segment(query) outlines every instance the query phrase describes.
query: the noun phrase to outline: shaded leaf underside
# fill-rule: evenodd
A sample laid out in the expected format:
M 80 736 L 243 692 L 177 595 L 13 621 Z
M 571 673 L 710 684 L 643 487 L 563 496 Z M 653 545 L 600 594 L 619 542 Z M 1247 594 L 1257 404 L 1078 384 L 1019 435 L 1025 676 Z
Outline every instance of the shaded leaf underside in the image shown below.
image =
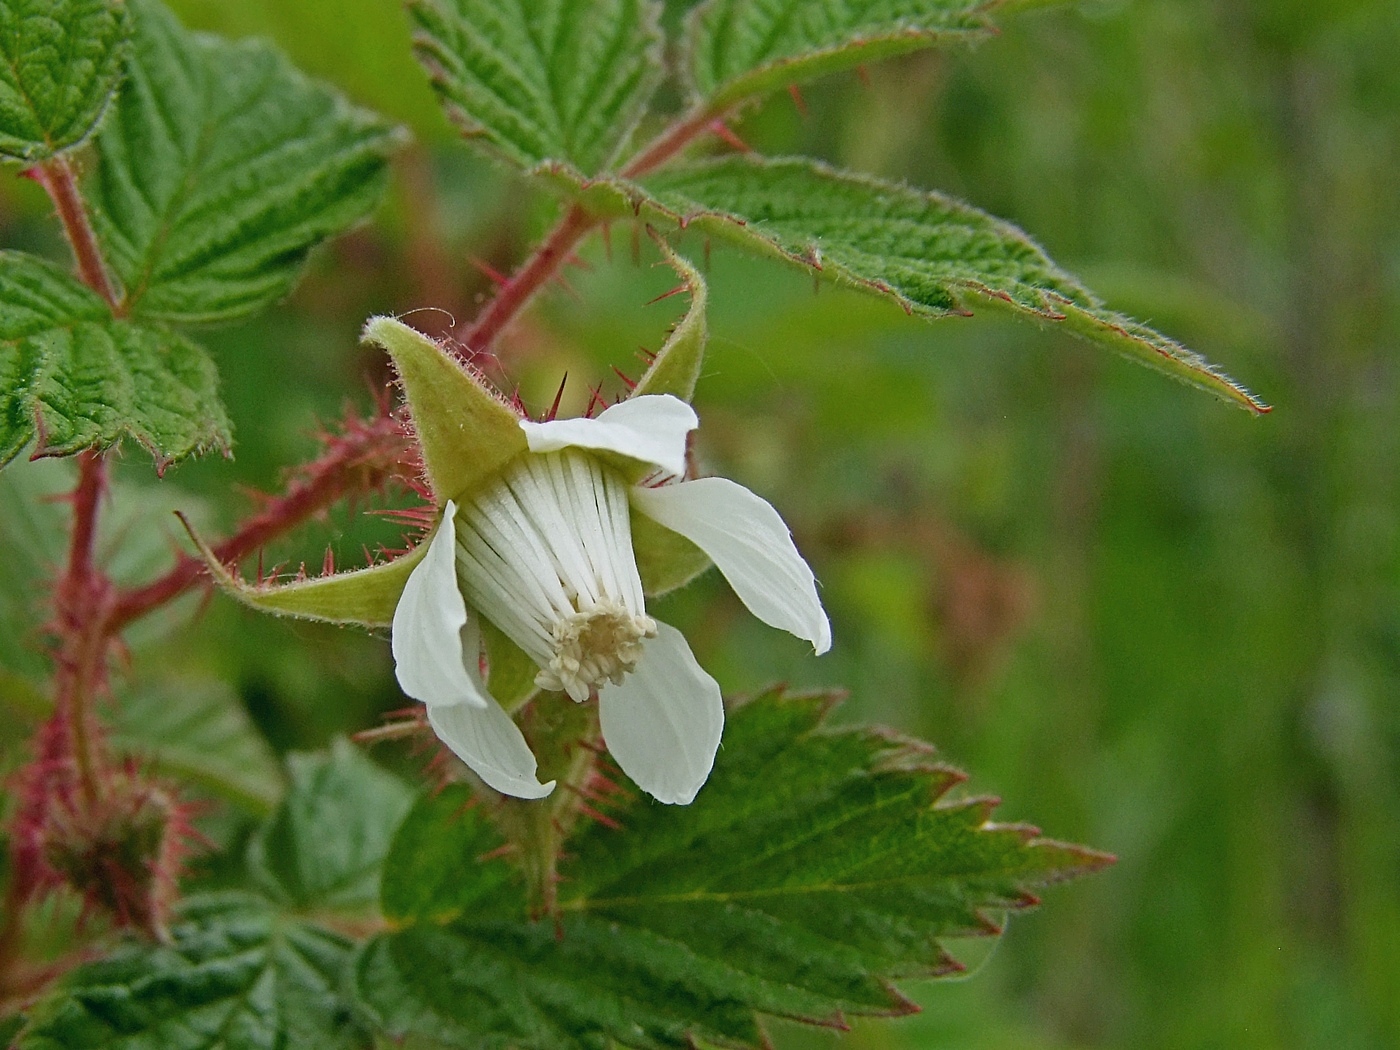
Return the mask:
M 527 168 L 547 159 L 565 160 L 589 173 L 604 169 L 625 143 L 661 75 L 659 3 L 639 0 L 409 0 L 409 10 L 415 29 L 415 49 L 449 115 L 464 132 L 510 162 Z
M 575 196 L 598 216 L 639 217 L 665 230 L 692 229 L 816 273 L 822 278 L 893 300 L 910 313 L 932 318 L 970 313 L 973 306 L 1000 308 L 1039 322 L 1051 322 L 1086 340 L 1115 351 L 1259 414 L 1268 407 L 1200 356 L 1167 337 L 1110 310 L 1044 253 L 1023 231 L 968 205 L 939 194 L 835 170 L 805 158 L 774 159 L 733 156 L 667 170 L 639 185 L 612 178 L 585 181 L 561 165 L 541 168 L 537 172 Z
M 370 941 L 355 963 L 357 993 L 388 1034 L 425 1036 L 452 1046 L 596 1047 L 608 1040 L 638 1048 L 681 1047 L 698 1040 L 745 1046 L 762 1045 L 760 1014 L 837 1024 L 844 1014 L 892 1014 L 912 1008 L 889 983 L 894 978 L 956 970 L 938 938 L 997 931 L 991 913 L 1034 903 L 1026 888 L 1079 874 L 1105 862 L 1098 854 L 1038 839 L 1033 829 L 989 825 L 987 801 L 939 799 L 961 776 L 935 763 L 922 745 L 867 730 L 828 732 L 819 728 L 828 700 L 817 696 L 784 700 L 769 694 L 733 714 L 714 775 L 691 807 L 662 807 L 635 798 L 609 811 L 623 832 L 595 824 L 574 843 L 563 871 L 559 925 L 523 920 L 523 894 L 504 861 L 488 859 L 494 836 L 484 819 L 451 792 L 420 804 L 401 829 L 385 871 L 384 909 L 409 927 Z M 477 861 L 471 878 L 443 879 L 444 851 Z
M 0 466 L 9 461 L 37 434 L 37 454 L 71 454 L 85 448 L 109 446 L 125 436 L 133 437 L 164 462 L 212 448 L 228 448 L 230 426 L 218 396 L 215 366 L 201 348 L 161 325 L 114 320 L 103 300 L 53 264 L 16 252 L 0 252 Z
M 121 56 L 127 32 L 126 6 L 118 0 L 0 0 L 0 156 L 27 163 L 41 161 L 84 140 L 100 119 L 121 76 Z
M 311 247 L 364 217 L 379 199 L 397 134 L 377 117 L 348 105 L 338 94 L 307 79 L 269 46 L 253 41 L 231 42 L 185 31 L 156 0 L 133 0 L 134 34 L 127 81 L 97 139 L 98 162 L 86 185 L 102 247 L 124 288 L 127 312 L 173 321 L 203 321 L 237 316 L 274 303 L 290 290 Z

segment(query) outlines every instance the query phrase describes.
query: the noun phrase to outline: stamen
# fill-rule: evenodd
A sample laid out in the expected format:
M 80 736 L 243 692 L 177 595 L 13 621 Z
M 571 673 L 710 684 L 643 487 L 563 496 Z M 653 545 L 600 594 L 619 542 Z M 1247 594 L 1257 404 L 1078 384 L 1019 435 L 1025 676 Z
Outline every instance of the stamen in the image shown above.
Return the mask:
M 639 661 L 644 640 L 657 634 L 656 622 L 647 615 L 631 542 L 629 507 L 624 480 L 591 456 L 573 449 L 555 453 L 525 455 L 494 484 L 460 509 L 457 516 L 458 572 L 467 601 L 511 638 L 541 666 L 535 683 L 544 689 L 562 691 L 581 702 L 605 682 L 620 683 Z

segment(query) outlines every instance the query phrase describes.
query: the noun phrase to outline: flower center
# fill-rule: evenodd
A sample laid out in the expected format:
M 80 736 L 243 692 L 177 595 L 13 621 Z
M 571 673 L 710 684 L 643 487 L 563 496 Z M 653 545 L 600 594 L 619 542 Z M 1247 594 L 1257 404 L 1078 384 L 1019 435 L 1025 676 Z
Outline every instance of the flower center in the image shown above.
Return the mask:
M 656 635 L 656 622 L 647 616 L 631 541 L 630 512 L 625 481 L 591 456 L 573 449 L 553 453 L 524 455 L 478 497 L 464 502 L 457 514 L 458 573 L 464 595 L 472 606 L 521 647 L 541 668 L 535 683 L 546 690 L 562 690 L 580 702 L 606 682 L 619 683 L 640 659 L 643 639 Z

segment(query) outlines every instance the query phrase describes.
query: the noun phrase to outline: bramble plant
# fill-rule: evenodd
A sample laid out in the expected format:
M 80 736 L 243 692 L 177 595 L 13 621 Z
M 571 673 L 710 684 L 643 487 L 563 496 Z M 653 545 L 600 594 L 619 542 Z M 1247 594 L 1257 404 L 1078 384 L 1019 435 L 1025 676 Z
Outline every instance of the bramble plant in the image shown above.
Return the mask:
M 149 498 L 112 484 L 112 450 L 132 440 L 150 452 L 156 470 L 234 444 L 215 365 L 194 326 L 247 317 L 287 296 L 316 247 L 372 215 L 403 133 L 300 73 L 270 47 L 188 32 L 158 0 L 0 0 L 0 155 L 50 196 L 75 266 L 12 249 L 0 252 L 0 460 L 71 458 L 64 536 L 35 627 L 51 676 L 0 678 L 0 688 L 43 714 L 10 785 L 5 919 L 0 941 L 3 1034 L 17 1047 L 371 1047 L 384 1038 L 442 1047 L 765 1046 L 765 1016 L 838 1026 L 849 1016 L 908 1013 L 897 980 L 960 972 L 947 941 L 1000 934 L 1003 913 L 1036 904 L 1035 889 L 1101 868 L 1111 857 L 991 820 L 995 801 L 961 792 L 963 777 L 925 744 L 885 730 L 825 724 L 838 693 L 764 688 L 728 704 L 681 634 L 647 605 L 714 566 L 754 617 L 826 651 L 835 644 L 815 579 L 777 510 L 758 493 L 705 471 L 704 396 L 692 407 L 707 345 L 705 275 L 688 257 L 716 242 L 875 296 L 927 320 L 991 309 L 1071 332 L 1259 414 L 1269 409 L 1187 348 L 1110 310 L 1017 228 L 956 200 L 797 157 L 758 156 L 728 124 L 755 99 L 892 56 L 988 36 L 991 19 L 1035 0 L 700 1 L 668 42 L 655 0 L 408 0 L 417 58 L 464 138 L 558 199 L 558 221 L 470 323 L 436 341 L 413 326 L 415 301 L 358 325 L 395 377 L 367 414 L 349 414 L 286 486 L 220 540 L 190 518 L 185 546 L 161 572 L 141 576 L 101 534 L 104 521 Z M 386 630 L 407 710 L 360 741 L 406 738 L 432 757 L 411 784 L 345 741 L 277 767 L 229 690 L 135 681 L 122 658 L 128 633 L 190 591 L 214 588 L 267 613 Z M 486 378 L 491 347 L 588 237 L 626 227 L 674 273 L 688 304 L 660 348 L 577 418 L 537 414 Z M 259 553 L 335 505 L 389 493 L 407 542 L 350 571 L 265 572 Z M 209 795 L 265 814 L 217 879 L 191 868 Z M 62 925 L 57 956 L 34 932 Z M 54 494 L 16 484 L 6 499 Z

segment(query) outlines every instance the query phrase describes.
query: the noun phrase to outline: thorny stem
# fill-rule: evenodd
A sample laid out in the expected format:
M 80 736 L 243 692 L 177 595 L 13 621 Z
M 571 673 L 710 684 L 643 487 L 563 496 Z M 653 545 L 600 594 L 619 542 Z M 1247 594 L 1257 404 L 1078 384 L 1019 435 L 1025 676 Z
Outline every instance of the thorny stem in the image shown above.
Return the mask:
M 71 759 L 83 798 L 90 804 L 99 800 L 100 740 L 96 733 L 90 704 L 104 681 L 109 638 L 107 615 L 111 598 L 111 581 L 95 566 L 93 557 L 100 507 L 107 488 L 107 469 L 100 450 L 89 450 L 78 455 L 79 480 L 70 497 L 73 515 L 66 564 L 54 587 L 54 628 L 56 636 L 55 711 L 49 727 L 68 730 L 66 734 L 51 735 L 50 742 L 71 752 L 36 756 L 36 762 Z M 60 155 L 29 171 L 50 197 L 71 246 L 81 279 L 117 314 L 120 310 L 78 188 L 75 172 L 66 158 Z M 0 988 L 8 988 L 14 977 L 22 909 L 34 887 L 27 882 L 33 867 L 19 862 L 27 845 L 21 836 L 11 836 L 10 851 L 14 866 L 7 895 L 5 925 L 0 934 Z
M 56 587 L 57 622 L 59 643 L 55 717 L 68 720 L 71 727 L 73 755 L 85 797 L 94 802 L 98 795 L 96 742 L 91 735 L 89 701 L 103 679 L 107 636 L 106 612 L 110 604 L 110 582 L 94 567 L 92 558 L 99 508 L 106 486 L 106 469 L 100 452 L 88 451 L 79 456 L 79 482 L 72 495 L 73 522 L 66 568 Z
M 496 296 L 469 328 L 463 341 L 474 352 L 486 351 L 509 323 L 539 290 L 553 277 L 577 243 L 602 221 L 578 204 L 574 204 L 528 260 L 499 290 Z M 621 170 L 621 176 L 629 179 L 642 177 L 669 161 L 714 123 L 720 115 L 708 107 L 699 107 L 666 129 Z
M 76 173 L 67 158 L 59 155 L 33 168 L 28 172 L 50 196 L 73 252 L 80 275 L 84 283 L 104 299 L 115 315 L 120 316 L 123 310 L 109 278 L 77 184 Z
M 292 483 L 285 494 L 267 502 L 261 511 L 244 522 L 234 534 L 212 548 L 215 555 L 225 564 L 244 558 L 301 524 L 340 499 L 372 487 L 364 482 L 366 471 L 383 470 L 385 465 L 401 458 L 408 442 L 399 420 L 385 414 L 331 446 L 326 454 L 304 467 L 298 480 Z M 182 594 L 204 576 L 205 566 L 201 559 L 183 554 L 172 569 L 152 583 L 118 594 L 108 618 L 108 629 L 114 632 Z

